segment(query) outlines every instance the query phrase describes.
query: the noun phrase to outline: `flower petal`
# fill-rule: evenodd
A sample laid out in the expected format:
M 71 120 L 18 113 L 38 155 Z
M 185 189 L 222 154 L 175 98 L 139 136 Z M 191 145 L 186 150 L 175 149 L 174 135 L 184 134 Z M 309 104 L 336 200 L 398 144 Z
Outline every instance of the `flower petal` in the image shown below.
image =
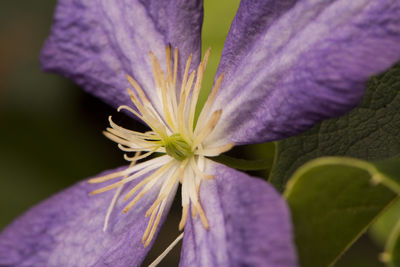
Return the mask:
M 149 219 L 145 217 L 145 213 L 157 196 L 158 192 L 156 187 L 146 194 L 131 211 L 124 215 L 120 214 L 124 204 L 120 198 L 112 214 L 107 231 L 103 232 L 103 225 L 106 212 L 113 196 L 114 192 L 109 192 L 89 197 L 88 193 L 100 187 L 83 181 L 57 194 L 31 209 L 8 226 L 0 235 L 0 266 L 139 266 L 143 260 L 151 246 L 144 248 L 141 240 Z M 172 193 L 162 217 L 161 222 L 165 219 L 174 196 Z M 135 181 L 125 187 L 122 194 L 138 182 Z M 160 223 L 157 232 L 162 224 Z
M 125 89 L 130 86 L 125 77 L 126 73 L 133 76 L 141 85 L 155 104 L 159 103 L 154 96 L 155 91 L 149 54 L 151 50 L 165 67 L 165 48 L 168 43 L 179 48 L 180 61 L 178 74 L 183 72 L 184 64 L 190 53 L 193 53 L 193 62 L 197 63 L 200 57 L 202 13 L 202 1 L 194 0 L 187 1 L 181 0 L 158 1 L 122 0 L 115 1 L 101 0 L 86 1 L 80 0 L 60 0 L 56 9 L 54 20 L 50 35 L 45 44 L 41 56 L 41 63 L 44 70 L 57 72 L 72 79 L 86 90 L 102 99 L 115 107 L 131 103 Z
M 223 83 L 215 101 L 214 111 L 223 108 L 223 115 L 213 135 L 207 141 L 214 144 L 216 140 L 228 139 L 239 144 L 271 141 L 296 134 L 307 129 L 320 120 L 340 115 L 357 105 L 364 93 L 366 80 L 372 75 L 384 70 L 400 59 L 400 1 L 384 0 L 363 0 L 349 1 L 345 0 L 289 1 L 254 1 L 242 0 L 226 42 L 218 72 L 225 75 Z
M 200 192 L 200 200 L 210 224 L 209 230 L 205 229 L 198 216 L 194 219 L 189 218 L 185 227 L 180 266 L 267 266 L 280 267 L 297 266 L 296 255 L 292 238 L 292 230 L 289 212 L 285 202 L 272 186 L 262 180 L 250 177 L 243 173 L 219 164 L 211 163 L 206 172 L 215 174 L 215 179 L 202 182 Z

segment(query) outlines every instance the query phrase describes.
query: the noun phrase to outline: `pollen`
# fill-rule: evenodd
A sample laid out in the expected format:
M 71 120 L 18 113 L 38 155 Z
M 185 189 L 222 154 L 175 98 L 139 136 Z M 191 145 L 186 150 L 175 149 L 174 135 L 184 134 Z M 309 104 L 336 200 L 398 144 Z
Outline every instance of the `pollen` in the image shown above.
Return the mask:
M 209 157 L 216 156 L 232 148 L 233 144 L 215 145 L 209 144 L 205 145 L 204 141 L 211 134 L 221 118 L 222 110 L 210 111 L 214 100 L 223 79 L 223 75 L 218 77 L 204 106 L 195 125 L 195 111 L 207 63 L 210 53 L 209 48 L 197 69 L 190 72 L 192 56 L 187 59 L 181 81 L 178 86 L 178 49 L 166 46 L 166 64 L 164 70 L 159 61 L 151 51 L 149 57 L 153 72 L 154 84 L 162 107 L 155 107 L 137 81 L 129 75 L 125 76 L 132 87 L 127 89 L 133 106 L 124 105 L 119 107 L 118 111 L 125 110 L 133 114 L 150 127 L 150 131 L 142 133 L 124 128 L 118 125 L 109 117 L 110 127 L 104 132 L 105 136 L 117 143 L 119 148 L 125 152 L 124 157 L 130 163 L 129 167 L 123 170 L 89 180 L 89 183 L 100 183 L 112 180 L 117 181 L 94 191 L 90 194 L 93 195 L 115 189 L 115 193 L 107 212 L 103 230 L 106 231 L 111 212 L 124 186 L 129 186 L 132 181 L 140 179 L 125 195 L 123 199 L 126 203 L 123 209 L 123 213 L 127 213 L 154 187 L 160 188 L 157 196 L 145 215 L 148 219 L 148 224 L 141 240 L 145 247 L 149 245 L 153 238 L 167 203 L 168 198 L 180 182 L 182 189 L 182 215 L 179 225 L 180 230 L 184 229 L 190 209 L 193 219 L 198 215 L 205 229 L 209 229 L 210 225 L 206 214 L 200 202 L 199 189 L 202 181 L 214 178 L 213 174 L 205 173 L 205 164 Z M 148 160 L 142 160 L 151 156 L 155 156 Z

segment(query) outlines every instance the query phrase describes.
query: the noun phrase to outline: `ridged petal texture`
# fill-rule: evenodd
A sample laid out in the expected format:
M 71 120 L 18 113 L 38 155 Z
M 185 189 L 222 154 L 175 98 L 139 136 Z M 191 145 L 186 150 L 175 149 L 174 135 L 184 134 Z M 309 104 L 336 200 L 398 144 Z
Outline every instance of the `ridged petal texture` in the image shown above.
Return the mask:
M 227 38 L 218 73 L 224 73 L 225 77 L 214 106 L 215 110 L 223 108 L 223 115 L 214 135 L 208 139 L 210 143 L 228 139 L 238 144 L 254 143 L 270 141 L 294 135 L 303 131 L 323 119 L 341 115 L 358 104 L 364 92 L 367 79 L 372 75 L 383 71 L 400 59 L 400 1 L 388 0 L 348 0 L 256 1 L 242 0 Z
M 147 210 L 157 197 L 161 184 L 154 186 L 151 191 L 144 195 L 135 208 L 123 216 L 121 212 L 124 206 L 120 197 L 112 214 L 107 231 L 103 232 L 104 219 L 114 192 L 109 192 L 89 197 L 89 193 L 100 186 L 83 181 L 57 194 L 31 209 L 8 226 L 0 235 L 0 266 L 17 266 L 21 267 L 42 266 L 114 266 L 118 267 L 139 266 L 145 257 L 152 244 L 145 249 L 141 241 L 149 218 L 144 218 Z M 175 194 L 171 194 L 165 211 L 162 216 L 157 232 L 165 219 Z M 122 194 L 140 181 L 141 179 L 132 182 L 122 190 Z M 102 174 L 106 175 L 109 171 Z
M 192 52 L 194 67 L 200 59 L 200 50 L 201 42 L 200 38 L 203 13 L 202 0 L 168 0 L 164 1 L 150 0 L 143 1 L 137 0 L 93 0 L 89 1 L 79 0 L 59 0 L 56 10 L 50 35 L 45 44 L 40 57 L 43 69 L 61 74 L 73 80 L 87 91 L 100 98 L 114 107 L 131 103 L 125 89 L 130 86 L 125 77 L 126 73 L 133 76 L 141 85 L 151 100 L 157 105 L 159 101 L 156 95 L 149 54 L 151 50 L 157 57 L 165 67 L 165 48 L 168 44 L 179 47 L 180 57 L 179 75 L 183 73 L 184 63 Z
M 284 200 L 272 186 L 258 178 L 252 178 L 245 174 L 220 164 L 213 163 L 208 166 L 207 172 L 215 174 L 215 179 L 202 182 L 200 190 L 200 199 L 210 224 L 210 229 L 206 230 L 198 217 L 189 219 L 185 226 L 180 266 L 255 266 L 278 267 L 290 267 L 297 266 L 297 259 L 293 240 L 291 222 L 289 210 Z

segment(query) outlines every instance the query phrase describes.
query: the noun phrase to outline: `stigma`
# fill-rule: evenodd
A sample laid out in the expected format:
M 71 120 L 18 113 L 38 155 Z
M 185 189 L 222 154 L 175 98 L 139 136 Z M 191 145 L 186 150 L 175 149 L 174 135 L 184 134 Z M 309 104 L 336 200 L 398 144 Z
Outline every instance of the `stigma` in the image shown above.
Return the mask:
M 160 102 L 163 106 L 157 109 L 149 99 L 139 83 L 132 77 L 128 75 L 126 77 L 132 88 L 126 89 L 134 106 L 123 105 L 119 107 L 118 111 L 124 110 L 133 114 L 149 127 L 150 131 L 144 133 L 126 129 L 118 125 L 109 117 L 110 127 L 104 132 L 105 136 L 117 143 L 119 148 L 125 152 L 124 157 L 131 165 L 123 170 L 89 180 L 90 183 L 100 183 L 115 179 L 114 183 L 95 190 L 90 195 L 99 194 L 113 189 L 117 189 L 108 209 L 103 230 L 106 230 L 111 212 L 124 186 L 137 179 L 142 179 L 123 196 L 126 203 L 123 209 L 123 213 L 127 213 L 147 193 L 156 185 L 161 185 L 157 198 L 148 209 L 145 216 L 149 218 L 147 227 L 143 235 L 142 241 L 145 247 L 151 242 L 167 203 L 168 198 L 178 183 L 182 185 L 181 195 L 182 207 L 182 214 L 178 229 L 183 230 L 190 210 L 193 218 L 199 216 L 205 230 L 210 227 L 207 217 L 200 202 L 199 190 L 202 181 L 214 178 L 213 174 L 205 173 L 205 167 L 208 157 L 213 157 L 227 151 L 233 147 L 232 142 L 225 145 L 215 145 L 204 142 L 213 131 L 221 118 L 222 110 L 210 111 L 214 100 L 223 79 L 223 74 L 217 78 L 209 96 L 195 123 L 195 112 L 205 70 L 210 53 L 209 48 L 196 70 L 190 71 L 192 56 L 187 59 L 182 79 L 178 83 L 178 49 L 166 46 L 166 65 L 163 69 L 159 61 L 151 51 L 149 57 L 152 66 L 154 82 Z M 146 161 L 142 160 L 154 154 L 158 155 Z

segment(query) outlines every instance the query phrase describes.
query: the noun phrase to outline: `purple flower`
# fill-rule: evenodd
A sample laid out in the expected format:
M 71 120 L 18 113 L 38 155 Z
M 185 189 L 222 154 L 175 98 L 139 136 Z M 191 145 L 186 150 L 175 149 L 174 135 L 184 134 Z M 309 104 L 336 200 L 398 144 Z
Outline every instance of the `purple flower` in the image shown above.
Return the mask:
M 125 158 L 133 163 L 129 166 L 106 172 L 95 178 L 79 183 L 36 206 L 13 222 L 0 234 L 0 266 L 138 266 L 142 262 L 166 216 L 179 183 L 182 183 L 182 218 L 180 227 L 184 229 L 181 266 L 297 266 L 288 207 L 278 193 L 266 182 L 216 163 L 209 159 L 231 148 L 233 144 L 246 144 L 270 141 L 297 134 L 323 119 L 340 115 L 355 106 L 363 95 L 365 82 L 371 75 L 384 70 L 400 59 L 400 2 L 391 0 L 324 1 L 264 0 L 256 1 L 242 0 L 226 41 L 214 88 L 194 128 L 194 110 L 207 57 L 200 64 L 200 34 L 202 19 L 202 1 L 182 0 L 156 1 L 125 0 L 109 1 L 59 0 L 52 31 L 40 56 L 44 69 L 61 73 L 116 108 L 120 106 L 152 128 L 149 132 L 141 133 L 121 128 L 110 120 L 111 126 L 105 134 L 127 152 L 143 152 Z M 137 159 L 157 151 L 165 155 L 134 165 Z M 92 184 L 104 181 L 103 187 Z M 89 192 L 102 194 L 89 197 Z M 103 232 L 104 216 L 106 224 Z

